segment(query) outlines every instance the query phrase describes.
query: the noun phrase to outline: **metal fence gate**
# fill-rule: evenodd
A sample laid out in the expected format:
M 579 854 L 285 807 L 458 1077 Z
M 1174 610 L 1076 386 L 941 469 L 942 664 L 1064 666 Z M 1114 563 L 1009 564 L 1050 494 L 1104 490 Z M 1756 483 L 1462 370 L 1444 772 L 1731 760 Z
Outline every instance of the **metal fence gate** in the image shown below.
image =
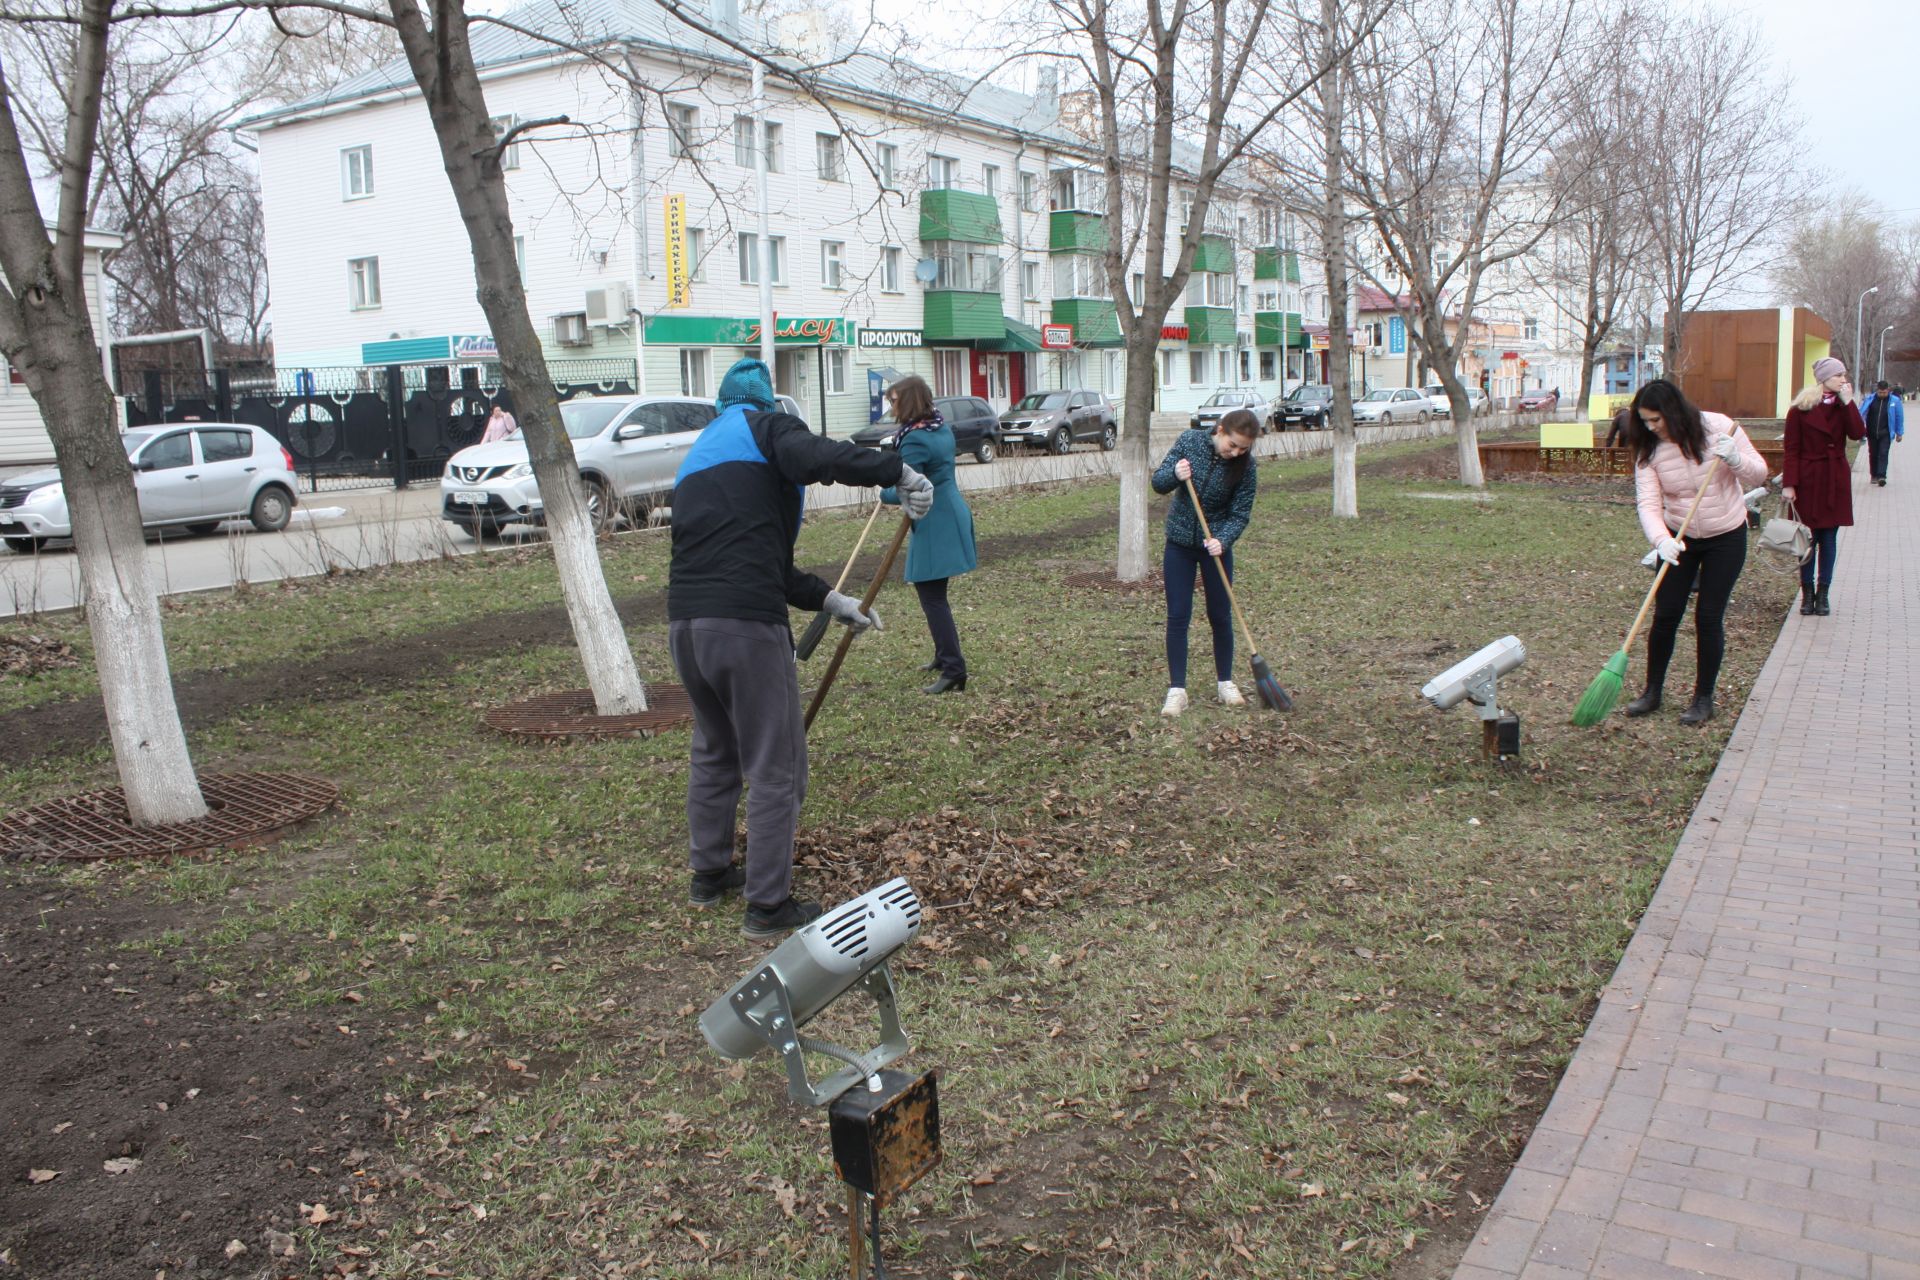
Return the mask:
M 333 488 L 406 487 L 410 482 L 438 480 L 451 454 L 479 441 L 495 404 L 513 410 L 512 398 L 501 380 L 498 363 L 484 365 L 339 367 L 285 370 L 267 379 L 234 377 L 227 370 L 181 373 L 149 370 L 127 402 L 128 427 L 199 421 L 241 422 L 266 430 L 289 450 L 309 493 Z M 561 401 L 584 396 L 633 394 L 638 386 L 635 362 L 623 359 L 552 361 L 547 366 Z

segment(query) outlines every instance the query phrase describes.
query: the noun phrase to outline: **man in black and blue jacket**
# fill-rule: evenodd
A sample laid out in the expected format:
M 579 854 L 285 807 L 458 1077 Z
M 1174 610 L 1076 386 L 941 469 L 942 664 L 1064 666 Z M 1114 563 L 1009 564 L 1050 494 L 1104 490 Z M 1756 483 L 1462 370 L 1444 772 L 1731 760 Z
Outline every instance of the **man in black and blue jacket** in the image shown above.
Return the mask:
M 1890 393 L 1888 382 L 1880 379 L 1874 392 L 1860 407 L 1868 432 L 1870 482 L 1876 486 L 1885 487 L 1891 444 L 1904 438 L 1904 405 L 1901 398 Z
M 815 436 L 801 419 L 777 410 L 765 363 L 745 358 L 728 370 L 716 401 L 720 414 L 705 428 L 678 471 L 672 501 L 672 548 L 668 599 L 670 652 L 695 713 L 686 809 L 690 832 L 691 902 L 715 906 L 728 892 L 744 888 L 747 904 L 743 932 L 752 939 L 774 938 L 819 916 L 821 907 L 791 894 L 793 842 L 807 781 L 807 755 L 788 609 L 824 610 L 856 630 L 881 623 L 817 576 L 797 570 L 792 560 L 808 483 L 898 488 L 906 514 L 917 519 L 932 505 L 933 486 L 894 454 Z M 743 782 L 749 791 L 745 868 L 733 865 L 735 822 Z

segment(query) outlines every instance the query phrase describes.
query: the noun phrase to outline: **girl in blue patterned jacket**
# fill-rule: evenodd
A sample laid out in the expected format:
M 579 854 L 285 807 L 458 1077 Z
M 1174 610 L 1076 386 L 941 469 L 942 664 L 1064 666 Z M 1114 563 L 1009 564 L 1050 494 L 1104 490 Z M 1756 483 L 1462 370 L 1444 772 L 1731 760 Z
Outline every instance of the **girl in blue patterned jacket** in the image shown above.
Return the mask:
M 1248 525 L 1257 489 L 1257 471 L 1251 452 L 1259 431 L 1257 418 L 1243 408 L 1224 415 L 1211 434 L 1200 430 L 1184 430 L 1152 477 L 1154 491 L 1174 494 L 1167 513 L 1163 571 L 1167 602 L 1166 642 L 1170 680 L 1162 715 L 1180 715 L 1190 704 L 1185 688 L 1190 624 L 1196 575 L 1204 586 L 1208 621 L 1211 629 L 1219 701 L 1230 706 L 1244 705 L 1244 699 L 1231 677 L 1233 658 L 1232 617 L 1221 572 L 1230 582 L 1233 572 L 1232 546 Z M 1213 537 L 1203 536 L 1184 482 L 1191 478 Z

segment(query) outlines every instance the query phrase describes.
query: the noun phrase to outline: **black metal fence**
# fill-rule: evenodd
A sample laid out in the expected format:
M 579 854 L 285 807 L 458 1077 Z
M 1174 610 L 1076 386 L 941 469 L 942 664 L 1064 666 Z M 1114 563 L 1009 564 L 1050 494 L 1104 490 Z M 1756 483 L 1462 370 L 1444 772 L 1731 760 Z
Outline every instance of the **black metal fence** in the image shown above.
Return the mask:
M 128 422 L 131 427 L 194 421 L 223 421 L 249 424 L 267 430 L 289 450 L 309 490 L 391 486 L 404 489 L 410 482 L 437 480 L 452 453 L 479 441 L 493 406 L 514 407 L 495 364 L 451 366 L 373 366 L 283 370 L 269 380 L 235 378 L 224 369 L 207 374 L 146 371 L 138 388 L 128 388 Z M 635 393 L 637 368 L 629 359 L 549 361 L 559 399 Z

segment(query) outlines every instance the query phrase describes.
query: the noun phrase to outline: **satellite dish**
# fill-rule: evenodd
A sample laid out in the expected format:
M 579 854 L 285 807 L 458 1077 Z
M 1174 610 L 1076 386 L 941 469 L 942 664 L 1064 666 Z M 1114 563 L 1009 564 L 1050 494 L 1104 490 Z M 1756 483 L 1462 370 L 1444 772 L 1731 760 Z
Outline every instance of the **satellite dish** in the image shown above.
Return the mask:
M 915 279 L 924 284 L 930 284 L 936 279 L 938 272 L 938 262 L 928 257 L 917 261 L 914 271 Z

